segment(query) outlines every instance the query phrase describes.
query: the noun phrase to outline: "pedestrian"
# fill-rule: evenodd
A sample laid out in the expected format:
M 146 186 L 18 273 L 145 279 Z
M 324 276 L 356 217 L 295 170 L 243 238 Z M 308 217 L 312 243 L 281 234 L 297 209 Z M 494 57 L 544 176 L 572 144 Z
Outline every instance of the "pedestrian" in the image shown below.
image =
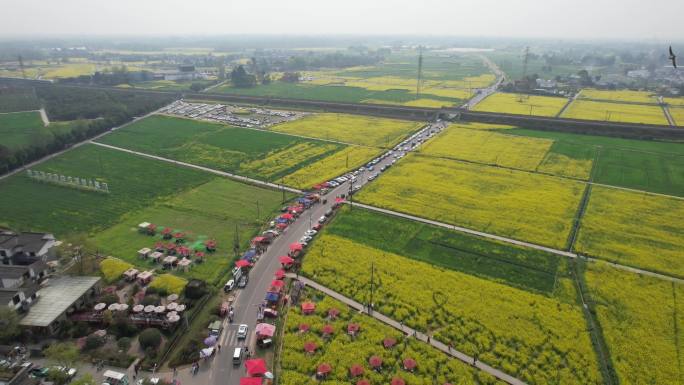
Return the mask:
M 221 345 L 219 344 L 217 345 L 218 351 L 219 354 L 221 350 Z
M 448 349 L 449 353 L 451 353 L 453 349 L 453 342 L 450 341 L 448 345 Z
M 174 367 L 173 370 L 173 377 L 174 379 L 177 378 L 178 372 L 176 367 Z
M 431 338 L 430 340 L 430 335 L 428 335 L 427 338 L 427 343 L 430 344 Z
M 403 332 L 404 326 L 403 321 L 401 321 L 400 324 L 401 331 Z

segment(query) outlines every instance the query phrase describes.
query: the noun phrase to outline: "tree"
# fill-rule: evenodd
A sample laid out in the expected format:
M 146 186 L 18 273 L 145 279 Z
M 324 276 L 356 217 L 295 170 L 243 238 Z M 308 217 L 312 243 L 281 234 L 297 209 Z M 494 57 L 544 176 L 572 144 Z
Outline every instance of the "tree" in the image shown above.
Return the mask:
M 298 72 L 285 72 L 282 76 L 280 80 L 284 82 L 295 83 L 299 81 L 300 77 L 300 73 Z
M 156 349 L 161 343 L 162 338 L 161 334 L 158 329 L 152 328 L 147 328 L 141 332 L 138 338 L 140 344 L 143 349 L 152 348 Z
M 270 74 L 267 73 L 263 75 L 262 82 L 263 85 L 267 85 L 271 83 L 272 81 Z
M 248 74 L 241 64 L 231 72 L 231 81 L 234 87 L 247 88 L 252 87 L 256 85 L 256 78 L 254 75 Z
M 87 373 L 78 379 L 73 381 L 70 385 L 96 385 L 96 382 L 90 373 Z
M 61 343 L 56 343 L 45 349 L 43 353 L 48 360 L 59 366 L 67 368 L 73 367 L 77 361 L 79 356 L 79 351 L 75 344 L 67 342 L 63 342 Z
M 0 306 L 0 341 L 4 342 L 8 342 L 12 340 L 19 335 L 20 331 L 19 324 L 19 318 L 15 310 L 9 307 L 5 306 Z
M 93 335 L 88 336 L 85 341 L 85 345 L 84 346 L 85 350 L 93 350 L 98 348 L 104 345 L 104 339 L 100 337 L 93 334 Z

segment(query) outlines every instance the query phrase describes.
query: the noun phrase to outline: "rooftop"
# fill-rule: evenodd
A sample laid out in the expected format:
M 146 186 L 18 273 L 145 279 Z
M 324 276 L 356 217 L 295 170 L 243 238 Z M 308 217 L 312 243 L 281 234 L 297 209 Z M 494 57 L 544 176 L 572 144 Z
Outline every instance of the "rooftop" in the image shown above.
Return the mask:
M 49 285 L 39 291 L 39 299 L 29 310 L 26 316 L 20 320 L 20 324 L 24 326 L 47 327 L 62 314 L 90 289 L 101 280 L 99 277 L 66 276 L 48 281 Z
M 11 250 L 20 246 L 25 252 L 30 252 L 37 253 L 42 249 L 46 242 L 53 241 L 55 240 L 53 235 L 48 233 L 25 232 L 21 233 L 16 233 L 5 231 L 0 233 L 0 248 Z

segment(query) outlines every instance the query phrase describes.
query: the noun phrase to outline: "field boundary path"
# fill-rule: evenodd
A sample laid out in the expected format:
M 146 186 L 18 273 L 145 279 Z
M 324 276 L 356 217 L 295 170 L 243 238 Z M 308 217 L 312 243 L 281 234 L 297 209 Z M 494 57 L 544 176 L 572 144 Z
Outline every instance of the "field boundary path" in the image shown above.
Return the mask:
M 403 213 L 370 205 L 354 202 L 353 205 L 359 207 L 378 212 L 411 220 L 452 230 L 515 245 L 534 249 L 569 258 L 577 259 L 578 258 L 593 262 L 602 262 L 623 270 L 673 282 L 684 284 L 684 279 L 668 275 L 621 264 L 607 260 L 586 256 L 572 252 L 560 250 L 549 247 L 518 240 L 484 232 L 470 229 Z M 343 202 L 349 204 L 348 200 Z
M 185 162 L 178 161 L 171 159 L 128 149 L 110 145 L 93 141 L 91 141 L 92 144 L 103 147 L 128 153 L 174 164 L 186 167 L 200 170 L 239 181 L 260 186 L 278 190 L 283 190 L 294 193 L 299 194 L 303 193 L 303 191 L 282 185 L 263 181 L 218 170 Z
M 42 108 L 38 110 L 39 112 L 44 125 L 45 126 L 47 127 L 50 123 L 49 119 L 46 112 L 44 108 Z
M 291 273 L 287 273 L 288 277 L 299 281 L 325 294 L 338 300 L 362 313 L 366 314 L 404 333 L 409 337 L 413 335 L 418 340 L 427 343 L 432 347 L 465 363 L 486 372 L 500 380 L 512 385 L 524 385 L 524 382 L 484 363 L 480 361 L 474 361 L 474 357 L 468 355 L 457 350 L 451 348 L 445 344 L 432 338 L 428 342 L 428 335 L 404 325 L 399 322 L 376 311 L 368 312 L 362 304 L 333 290 L 310 279 Z
M 658 97 L 659 104 L 663 111 L 666 118 L 667 119 L 670 126 L 676 126 L 676 123 L 672 116 L 670 112 L 669 107 L 666 103 L 665 105 L 662 95 Z
M 562 115 L 573 102 L 578 99 L 580 93 L 578 91 L 572 98 L 568 98 L 568 100 L 564 106 L 561 109 L 555 116 L 556 118 L 560 118 Z

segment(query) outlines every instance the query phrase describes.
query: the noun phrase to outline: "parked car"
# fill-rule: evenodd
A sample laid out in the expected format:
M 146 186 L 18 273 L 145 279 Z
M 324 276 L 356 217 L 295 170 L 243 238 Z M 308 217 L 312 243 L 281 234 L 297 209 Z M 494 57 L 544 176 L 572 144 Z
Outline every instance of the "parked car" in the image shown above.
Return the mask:
M 370 175 L 367 180 L 370 181 L 374 180 L 376 177 L 376 175 L 374 174 L 372 175 Z
M 321 230 L 322 226 L 322 225 L 323 224 L 319 223 L 313 226 L 313 228 L 314 230 L 319 231 Z
M 67 377 L 70 381 L 72 379 L 76 376 L 77 372 L 77 369 L 73 368 L 69 368 L 60 366 L 55 366 L 50 369 L 61 371 L 65 373 L 66 373 Z
M 301 242 L 299 243 L 306 243 L 310 242 L 313 238 L 311 236 L 305 235 L 301 237 L 299 241 Z
M 323 223 L 327 220 L 326 216 L 321 216 L 318 221 L 320 225 L 321 224 Z
M 248 280 L 248 275 L 242 275 L 238 281 L 238 285 L 237 283 L 238 288 L 244 288 L 247 286 Z
M 43 378 L 47 377 L 49 370 L 49 368 L 45 367 L 37 367 L 30 370 L 29 375 L 35 378 Z
M 239 339 L 246 339 L 248 332 L 248 325 L 244 324 L 240 324 L 238 328 L 237 337 Z
M 224 292 L 227 293 L 231 291 L 235 288 L 235 281 L 234 279 L 230 279 L 224 286 Z
M 305 231 L 305 235 L 309 236 L 313 236 L 318 232 L 312 229 Z

